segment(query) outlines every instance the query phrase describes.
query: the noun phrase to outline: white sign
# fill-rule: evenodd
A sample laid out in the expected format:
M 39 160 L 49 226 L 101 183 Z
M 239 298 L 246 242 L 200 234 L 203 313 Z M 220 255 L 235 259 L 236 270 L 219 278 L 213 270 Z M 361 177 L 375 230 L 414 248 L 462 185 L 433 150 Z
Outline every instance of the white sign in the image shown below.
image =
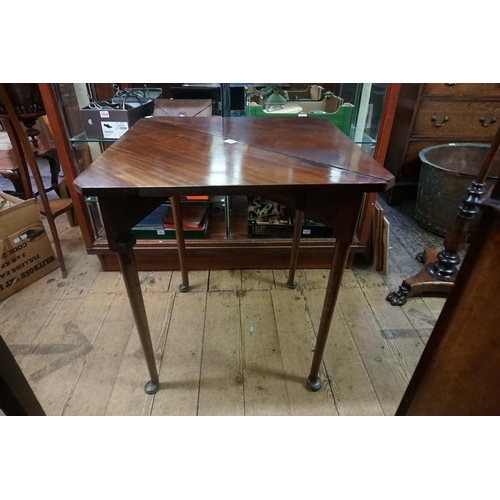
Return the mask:
M 117 139 L 121 137 L 128 129 L 128 122 L 112 122 L 102 121 L 101 124 L 102 129 L 104 138 Z

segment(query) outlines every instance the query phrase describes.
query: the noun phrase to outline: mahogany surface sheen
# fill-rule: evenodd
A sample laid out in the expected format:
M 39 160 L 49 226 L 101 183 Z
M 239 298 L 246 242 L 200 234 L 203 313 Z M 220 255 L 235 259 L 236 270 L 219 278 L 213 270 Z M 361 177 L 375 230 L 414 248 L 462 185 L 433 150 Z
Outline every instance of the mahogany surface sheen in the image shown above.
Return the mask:
M 331 194 L 336 188 L 340 192 L 378 192 L 390 187 L 394 177 L 326 119 L 273 118 L 189 118 L 156 117 L 140 120 L 75 180 L 75 188 L 83 195 L 151 197 L 190 194 L 265 194 L 278 191 L 300 194 L 300 185 L 309 193 L 314 186 L 320 195 L 323 187 Z

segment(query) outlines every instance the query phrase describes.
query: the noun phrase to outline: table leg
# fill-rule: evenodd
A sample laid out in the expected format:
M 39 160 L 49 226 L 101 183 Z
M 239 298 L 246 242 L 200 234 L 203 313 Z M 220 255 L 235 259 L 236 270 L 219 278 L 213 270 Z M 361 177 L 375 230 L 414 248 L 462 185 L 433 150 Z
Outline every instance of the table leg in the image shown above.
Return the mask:
M 297 287 L 297 283 L 294 279 L 297 265 L 299 248 L 304 218 L 304 212 L 298 209 L 295 212 L 295 220 L 291 259 L 290 263 L 289 274 L 287 284 L 288 288 L 293 289 Z
M 231 214 L 230 216 L 231 208 L 231 200 L 230 196 L 225 196 L 224 198 L 225 222 L 225 233 L 226 235 L 224 239 L 229 240 L 233 239 L 230 229 L 230 222 Z
M 332 265 L 330 271 L 320 322 L 310 375 L 309 376 L 307 382 L 308 387 L 313 391 L 320 391 L 322 384 L 318 375 L 324 351 L 335 306 L 340 288 L 343 272 L 347 262 L 351 244 L 337 240 L 335 247 Z
M 130 239 L 123 243 L 118 244 L 119 248 L 118 255 L 121 270 L 135 322 L 151 379 L 146 384 L 144 389 L 147 394 L 155 394 L 159 389 L 159 380 L 150 333 L 146 312 L 145 308 L 133 250 L 133 246 L 136 238 L 130 235 Z
M 186 253 L 183 229 L 182 212 L 180 200 L 179 196 L 171 196 L 170 200 L 172 209 L 177 243 L 180 264 L 182 279 L 182 283 L 179 287 L 180 292 L 187 292 L 189 289 L 189 284 Z

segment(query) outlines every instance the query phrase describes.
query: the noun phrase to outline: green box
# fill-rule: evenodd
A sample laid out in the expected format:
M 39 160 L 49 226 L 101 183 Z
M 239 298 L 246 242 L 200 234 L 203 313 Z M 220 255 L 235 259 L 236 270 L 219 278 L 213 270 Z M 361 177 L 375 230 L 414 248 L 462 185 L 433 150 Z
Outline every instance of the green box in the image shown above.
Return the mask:
M 345 134 L 349 137 L 353 116 L 354 106 L 348 103 L 340 104 L 341 99 L 333 95 L 326 95 L 320 100 L 309 100 L 305 99 L 291 100 L 285 105 L 281 106 L 272 106 L 264 110 L 262 103 L 251 102 L 247 102 L 245 109 L 246 116 L 251 117 L 310 117 L 327 119 L 341 130 Z M 293 112 L 287 112 L 287 108 L 293 110 Z M 298 107 L 303 109 L 297 112 Z

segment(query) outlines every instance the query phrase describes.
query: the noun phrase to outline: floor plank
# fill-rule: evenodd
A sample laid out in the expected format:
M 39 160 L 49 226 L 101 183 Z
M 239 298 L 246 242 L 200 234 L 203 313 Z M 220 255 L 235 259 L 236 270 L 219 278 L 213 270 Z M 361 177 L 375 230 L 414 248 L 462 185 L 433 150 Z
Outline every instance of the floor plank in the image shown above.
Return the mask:
M 245 415 L 290 415 L 290 409 L 279 340 L 275 320 L 270 291 L 262 290 L 242 291 L 240 295 L 241 318 L 243 345 L 243 360 Z
M 20 367 L 23 370 L 28 362 L 30 357 L 36 348 L 43 334 L 45 324 L 50 322 L 54 314 L 64 301 L 58 300 L 41 299 L 32 306 L 24 309 L 22 314 L 14 325 L 5 335 L 4 339 Z
M 144 293 L 159 293 L 168 292 L 170 289 L 170 285 L 172 277 L 172 271 L 149 271 L 144 281 Z
M 83 297 L 66 300 L 58 310 L 50 323 L 46 324 L 42 333 L 40 342 L 30 357 L 25 369 L 25 374 L 47 415 L 61 415 L 64 407 L 93 348 L 93 344 L 114 295 L 105 294 L 93 294 Z
M 299 290 L 278 290 L 271 291 L 274 310 L 283 363 L 291 414 L 296 415 L 339 415 L 328 382 L 325 370 L 321 367 L 319 375 L 324 384 L 319 392 L 312 392 L 307 389 L 306 382 L 311 366 L 315 341 L 315 336 L 311 318 L 306 309 L 305 301 Z
M 241 290 L 242 286 L 241 270 L 211 270 L 209 278 L 209 291 L 234 290 Z
M 404 370 L 408 381 L 411 377 L 420 358 L 424 347 L 424 343 L 420 337 L 405 313 L 402 308 L 391 305 L 386 299 L 389 292 L 382 277 L 369 268 L 360 268 L 355 271 L 361 289 L 380 327 L 382 337 L 387 341 L 400 361 L 400 363 Z
M 273 271 L 269 269 L 256 270 L 251 269 L 251 270 L 241 270 L 242 286 L 242 290 L 267 290 L 275 288 L 274 278 Z
M 340 415 L 383 415 L 383 411 L 373 386 L 341 310 L 337 306 L 333 316 L 323 359 L 338 410 Z M 324 297 L 324 291 L 320 289 L 307 289 L 303 291 L 316 332 L 318 331 Z
M 134 323 L 127 294 L 115 294 L 93 346 L 92 355 L 87 357 L 85 365 L 78 379 L 73 392 L 69 398 L 63 411 L 64 415 L 104 415 L 106 411 L 129 340 L 134 328 Z M 142 381 L 137 377 L 138 383 Z
M 99 272 L 91 286 L 88 293 L 91 294 L 98 293 L 111 293 L 116 291 L 121 275 L 119 272 Z
M 304 384 L 310 369 L 321 309 L 329 273 L 328 269 L 296 270 L 297 290 L 290 290 L 286 285 L 289 270 L 251 270 L 189 271 L 191 291 L 184 294 L 177 291 L 181 280 L 180 271 L 148 271 L 139 273 L 159 368 L 161 389 L 154 397 L 144 394 L 143 386 L 148 376 L 121 275 L 117 272 L 103 272 L 97 257 L 86 254 L 79 227 L 69 227 L 65 216 L 56 220 L 68 272 L 65 280 L 58 269 L 0 303 L 1 332 L 49 415 L 337 415 L 394 415 L 416 363 L 446 300 L 446 296 L 434 297 L 427 294 L 410 298 L 404 306 L 391 306 L 385 299 L 388 292 L 397 289 L 403 280 L 418 271 L 422 265 L 414 260 L 414 250 L 439 245 L 438 239 L 417 227 L 406 245 L 406 236 L 414 223 L 404 212 L 388 206 L 386 213 L 391 225 L 388 275 L 377 273 L 358 258 L 344 274 L 320 373 L 325 387 L 318 393 L 309 392 Z
M 206 293 L 200 292 L 191 292 L 185 293 L 177 292 L 174 299 L 163 356 L 159 370 L 160 384 L 160 390 L 154 397 L 152 415 L 166 415 L 193 416 L 197 414 L 198 405 L 201 363 L 206 306 Z
M 394 415 L 400 402 L 407 384 L 407 377 L 399 361 L 393 352 L 387 340 L 382 337 L 379 325 L 361 289 L 357 288 L 346 288 L 341 290 L 338 301 L 340 307 L 372 383 L 385 415 Z
M 188 278 L 191 291 L 199 292 L 200 291 L 208 291 L 209 270 L 188 270 Z M 179 287 L 182 283 L 182 276 L 181 271 L 172 271 L 172 275 L 168 291 L 175 292 L 179 291 Z
M 288 289 L 287 283 L 289 275 L 289 269 L 279 269 L 277 270 L 273 270 L 273 274 L 275 286 L 275 288 L 280 289 Z M 295 277 L 294 281 L 296 281 L 298 286 L 302 287 L 307 285 L 307 280 L 306 275 L 304 269 L 297 269 L 295 273 Z
M 150 379 L 137 329 L 134 327 L 126 348 L 106 410 L 105 415 L 150 415 L 154 400 L 153 396 L 146 394 L 144 390 L 144 384 Z M 167 293 L 144 293 L 144 300 L 157 367 L 162 356 L 166 335 L 166 325 L 170 317 L 174 295 L 171 291 Z
M 314 288 L 322 288 L 326 289 L 329 276 L 329 270 L 325 269 L 306 269 L 305 271 L 306 279 L 306 283 L 304 283 L 303 287 Z
M 243 389 L 244 381 L 242 365 L 241 340 L 241 331 L 239 301 L 237 293 L 232 291 L 223 291 L 221 292 L 208 292 L 207 297 L 201 372 L 200 390 L 198 410 L 198 415 L 244 415 L 244 393 Z

